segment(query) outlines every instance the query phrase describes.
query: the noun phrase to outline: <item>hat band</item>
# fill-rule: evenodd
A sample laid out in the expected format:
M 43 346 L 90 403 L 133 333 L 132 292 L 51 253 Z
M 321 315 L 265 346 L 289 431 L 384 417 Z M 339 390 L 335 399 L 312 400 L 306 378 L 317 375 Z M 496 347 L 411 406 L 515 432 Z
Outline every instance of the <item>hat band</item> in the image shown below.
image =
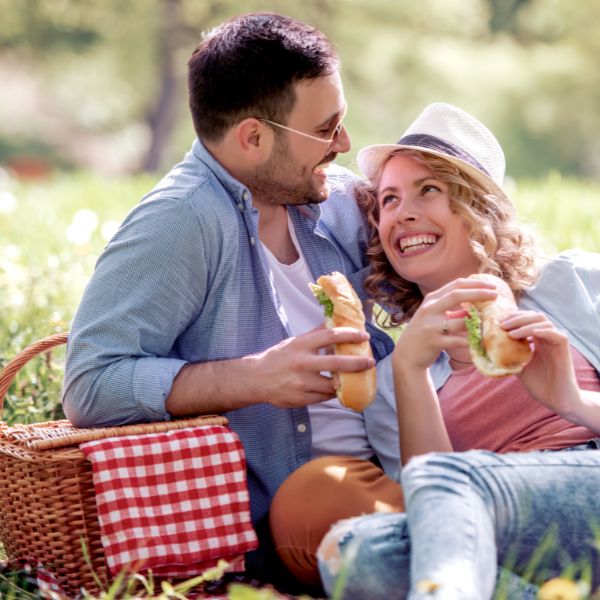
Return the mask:
M 397 143 L 398 145 L 415 146 L 439 152 L 459 159 L 468 163 L 484 173 L 493 180 L 489 172 L 476 160 L 470 155 L 458 147 L 451 144 L 437 137 L 425 134 L 413 134 L 402 137 Z

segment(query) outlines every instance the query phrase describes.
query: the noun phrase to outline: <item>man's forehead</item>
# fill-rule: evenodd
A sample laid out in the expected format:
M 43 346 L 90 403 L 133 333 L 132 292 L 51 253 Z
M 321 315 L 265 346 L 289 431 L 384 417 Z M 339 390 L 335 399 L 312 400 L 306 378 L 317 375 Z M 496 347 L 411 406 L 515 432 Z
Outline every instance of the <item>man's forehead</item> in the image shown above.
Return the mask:
M 296 101 L 290 115 L 290 118 L 310 119 L 315 125 L 324 124 L 344 113 L 346 105 L 340 74 L 336 71 L 332 74 L 307 80 L 303 80 L 295 84 Z

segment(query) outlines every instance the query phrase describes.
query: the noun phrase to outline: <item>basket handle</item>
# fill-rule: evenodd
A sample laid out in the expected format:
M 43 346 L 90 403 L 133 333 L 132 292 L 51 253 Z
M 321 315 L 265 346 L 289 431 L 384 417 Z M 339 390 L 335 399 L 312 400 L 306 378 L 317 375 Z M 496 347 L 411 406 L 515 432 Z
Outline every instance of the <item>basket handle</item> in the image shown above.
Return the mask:
M 46 351 L 56 346 L 66 343 L 68 338 L 68 332 L 63 332 L 54 334 L 37 341 L 29 345 L 20 352 L 10 361 L 6 365 L 0 374 L 0 415 L 2 411 L 4 399 L 7 392 L 18 371 L 30 360 L 37 355 Z

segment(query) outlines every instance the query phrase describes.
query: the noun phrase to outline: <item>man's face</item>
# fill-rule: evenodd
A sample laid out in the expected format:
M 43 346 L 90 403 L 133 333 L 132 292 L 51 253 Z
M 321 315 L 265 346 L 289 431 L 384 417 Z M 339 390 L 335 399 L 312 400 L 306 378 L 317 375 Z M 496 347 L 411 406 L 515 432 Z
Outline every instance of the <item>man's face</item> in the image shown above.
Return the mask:
M 316 203 L 324 201 L 329 193 L 325 169 L 336 157 L 338 153 L 350 150 L 351 145 L 347 130 L 342 126 L 338 134 L 334 135 L 336 129 L 345 113 L 346 107 L 342 85 L 339 73 L 301 82 L 295 85 L 296 101 L 287 121 L 282 125 L 298 131 L 291 131 L 280 129 L 276 132 L 276 140 L 269 160 L 257 170 L 250 185 L 256 200 L 263 203 L 280 205 Z M 300 133 L 308 134 L 313 137 L 306 137 Z

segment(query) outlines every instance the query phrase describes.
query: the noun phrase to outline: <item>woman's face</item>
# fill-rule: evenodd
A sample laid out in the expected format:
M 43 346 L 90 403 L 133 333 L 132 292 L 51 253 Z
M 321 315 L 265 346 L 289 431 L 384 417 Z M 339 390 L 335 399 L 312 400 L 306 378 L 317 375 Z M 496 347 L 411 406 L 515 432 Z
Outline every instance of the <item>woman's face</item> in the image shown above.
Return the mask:
M 418 285 L 423 294 L 433 291 L 451 280 L 477 272 L 479 264 L 469 245 L 469 230 L 462 218 L 451 210 L 447 184 L 440 181 L 428 167 L 411 156 L 397 155 L 391 157 L 384 166 L 377 195 L 380 214 L 378 229 L 381 242 L 385 253 L 392 266 L 401 277 Z

